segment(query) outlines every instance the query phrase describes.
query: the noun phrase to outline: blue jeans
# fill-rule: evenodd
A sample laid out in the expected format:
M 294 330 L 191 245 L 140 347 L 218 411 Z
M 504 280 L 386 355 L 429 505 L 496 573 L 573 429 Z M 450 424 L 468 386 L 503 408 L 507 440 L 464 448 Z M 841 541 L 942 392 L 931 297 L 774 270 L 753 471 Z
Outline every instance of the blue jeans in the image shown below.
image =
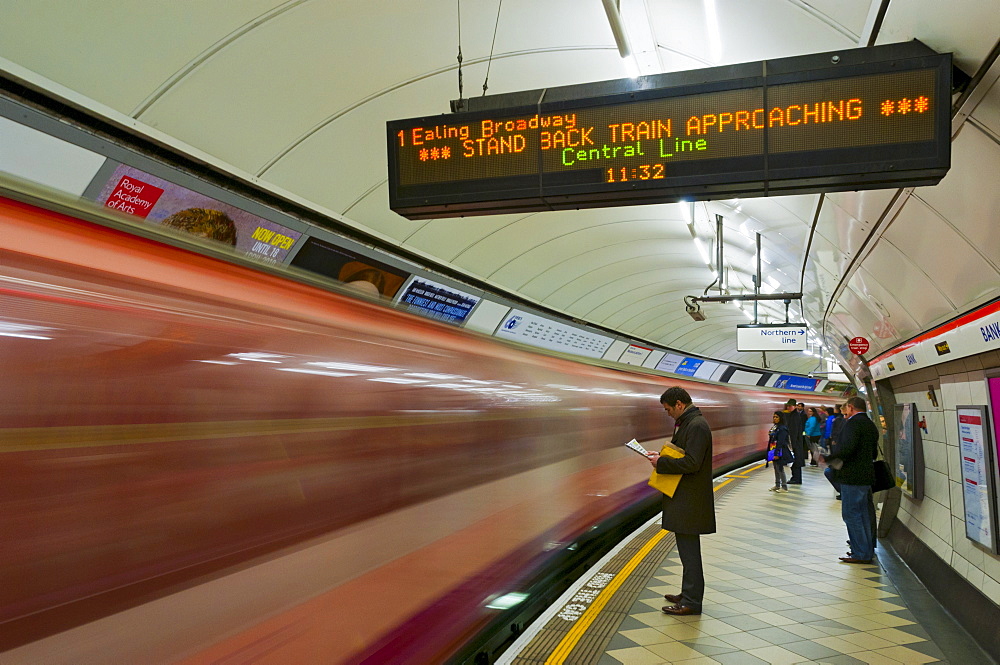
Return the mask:
M 871 486 L 861 486 L 842 483 L 841 488 L 842 517 L 846 525 L 850 542 L 852 556 L 857 559 L 870 560 L 874 557 L 874 536 L 869 508 L 871 501 Z
M 830 467 L 826 467 L 824 470 L 824 475 L 827 479 L 832 485 L 838 494 L 840 494 L 840 488 L 841 484 L 835 478 L 835 471 Z

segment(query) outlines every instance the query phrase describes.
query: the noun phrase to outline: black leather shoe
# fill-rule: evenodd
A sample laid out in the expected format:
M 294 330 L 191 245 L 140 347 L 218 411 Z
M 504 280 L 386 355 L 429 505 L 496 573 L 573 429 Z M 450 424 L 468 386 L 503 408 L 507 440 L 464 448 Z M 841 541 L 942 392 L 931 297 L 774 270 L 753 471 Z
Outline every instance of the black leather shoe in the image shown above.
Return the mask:
M 673 605 L 663 606 L 662 611 L 667 614 L 679 616 L 700 615 L 702 612 L 691 607 L 677 604 Z
M 871 559 L 866 560 L 858 559 L 850 556 L 848 557 L 840 557 L 839 559 L 841 562 L 855 564 L 865 564 L 869 565 L 873 563 Z
M 680 605 L 682 598 L 682 594 L 665 594 L 664 597 L 666 600 L 675 605 Z

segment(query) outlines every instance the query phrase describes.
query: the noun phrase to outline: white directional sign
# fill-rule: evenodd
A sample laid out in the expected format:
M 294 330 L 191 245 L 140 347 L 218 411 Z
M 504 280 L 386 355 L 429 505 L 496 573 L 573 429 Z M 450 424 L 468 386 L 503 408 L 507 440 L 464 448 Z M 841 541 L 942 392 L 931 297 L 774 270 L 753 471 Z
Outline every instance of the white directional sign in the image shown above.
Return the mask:
M 737 350 L 741 352 L 758 351 L 803 351 L 807 349 L 807 326 L 803 324 L 763 324 L 757 325 L 747 324 L 745 325 L 737 325 Z

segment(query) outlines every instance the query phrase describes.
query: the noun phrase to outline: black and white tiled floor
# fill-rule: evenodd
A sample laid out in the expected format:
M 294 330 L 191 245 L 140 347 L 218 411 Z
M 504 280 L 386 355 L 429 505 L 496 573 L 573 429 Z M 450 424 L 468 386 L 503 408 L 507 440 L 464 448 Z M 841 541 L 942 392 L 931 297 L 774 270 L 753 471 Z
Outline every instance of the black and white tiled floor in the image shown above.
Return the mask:
M 832 489 L 816 467 L 806 467 L 803 486 L 791 486 L 788 494 L 767 492 L 774 479 L 771 469 L 762 470 L 717 500 L 718 534 L 701 537 L 707 588 L 702 616 L 674 617 L 662 613 L 663 593 L 679 593 L 682 569 L 674 549 L 637 599 L 598 665 L 661 665 L 665 663 L 742 665 L 807 663 L 895 665 L 903 664 L 989 662 L 960 629 L 946 640 L 950 648 L 962 643 L 961 652 L 946 655 L 912 612 L 884 569 L 903 570 L 895 556 L 880 549 L 873 565 L 842 564 L 837 558 L 846 554 L 846 533 Z M 942 634 L 937 624 L 931 632 Z

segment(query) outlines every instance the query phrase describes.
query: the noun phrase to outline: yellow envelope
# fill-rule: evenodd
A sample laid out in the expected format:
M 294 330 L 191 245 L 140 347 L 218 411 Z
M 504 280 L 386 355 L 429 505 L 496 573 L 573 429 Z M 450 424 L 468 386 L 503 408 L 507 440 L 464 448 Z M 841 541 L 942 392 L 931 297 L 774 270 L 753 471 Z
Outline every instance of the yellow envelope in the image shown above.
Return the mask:
M 662 474 L 658 473 L 654 470 L 647 484 L 669 497 L 673 497 L 679 484 L 682 474 Z M 685 454 L 683 450 L 676 446 L 670 443 L 666 443 L 660 451 L 660 455 L 675 458 L 682 458 Z

